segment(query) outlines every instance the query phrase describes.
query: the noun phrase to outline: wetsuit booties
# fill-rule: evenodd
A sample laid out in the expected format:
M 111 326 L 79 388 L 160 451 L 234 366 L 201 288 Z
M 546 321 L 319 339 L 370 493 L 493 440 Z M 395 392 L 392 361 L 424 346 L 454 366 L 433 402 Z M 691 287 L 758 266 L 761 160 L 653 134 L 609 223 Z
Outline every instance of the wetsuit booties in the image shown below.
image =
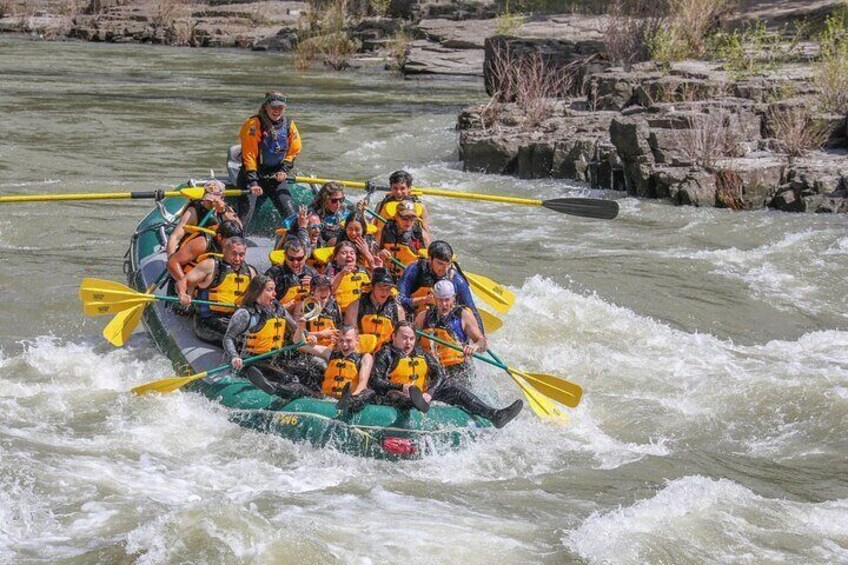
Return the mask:
M 414 407 L 423 413 L 427 413 L 429 411 L 430 407 L 429 403 L 424 399 L 422 391 L 416 386 L 410 386 L 408 394 L 409 394 L 409 398 Z
M 490 419 L 496 429 L 504 428 L 503 427 L 517 416 L 521 411 L 523 407 L 523 401 L 519 399 L 510 405 L 502 409 L 496 410 Z

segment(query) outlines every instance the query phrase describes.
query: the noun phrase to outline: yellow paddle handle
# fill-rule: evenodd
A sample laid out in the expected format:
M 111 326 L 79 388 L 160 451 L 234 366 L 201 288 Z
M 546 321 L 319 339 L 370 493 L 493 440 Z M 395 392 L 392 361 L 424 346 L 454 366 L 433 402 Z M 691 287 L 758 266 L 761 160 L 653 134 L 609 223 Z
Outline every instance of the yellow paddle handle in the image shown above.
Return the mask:
M 53 201 L 70 201 L 103 200 L 133 199 L 133 193 L 129 192 L 112 192 L 108 193 L 77 193 L 46 195 L 22 195 L 0 196 L 0 203 L 13 203 L 30 202 Z M 199 187 L 200 192 L 199 196 L 197 196 L 192 192 L 187 192 L 192 189 L 184 189 L 177 191 L 166 191 L 162 193 L 166 197 L 198 197 L 202 197 L 204 188 Z M 227 190 L 223 192 L 225 196 L 237 196 L 242 194 L 242 190 Z
M 200 232 L 215 236 L 217 233 L 215 230 L 195 225 L 185 225 L 184 230 L 188 232 Z
M 451 191 L 435 188 L 419 188 L 417 187 L 412 190 L 419 194 L 457 198 L 461 199 L 489 201 L 516 204 L 535 206 L 542 206 L 543 202 L 541 200 L 491 195 L 485 194 Z M 323 184 L 331 181 L 352 188 L 365 189 L 366 185 L 362 182 L 338 180 L 313 178 L 311 177 L 296 177 L 297 182 L 316 184 Z

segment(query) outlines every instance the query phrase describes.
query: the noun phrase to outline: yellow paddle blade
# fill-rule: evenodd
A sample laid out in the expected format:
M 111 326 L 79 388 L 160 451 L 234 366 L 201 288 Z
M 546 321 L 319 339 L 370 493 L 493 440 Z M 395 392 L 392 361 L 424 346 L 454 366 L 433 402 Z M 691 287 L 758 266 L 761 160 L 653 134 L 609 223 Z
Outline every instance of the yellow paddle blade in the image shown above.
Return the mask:
M 159 380 L 141 385 L 132 389 L 132 392 L 138 395 L 154 392 L 163 393 L 170 393 L 190 383 L 203 378 L 207 376 L 208 372 L 203 372 L 185 377 L 173 377 Z
M 151 299 L 132 298 L 126 300 L 101 302 L 95 301 L 90 301 L 84 302 L 83 307 L 85 315 L 90 316 L 99 316 L 113 314 L 124 311 L 139 305 L 142 305 L 155 300 Z
M 217 234 L 216 230 L 194 225 L 185 225 L 184 230 L 188 232 L 200 232 L 215 236 Z
M 372 353 L 376 349 L 377 341 L 377 336 L 373 334 L 360 334 L 359 339 L 359 351 L 364 354 L 365 353 Z
M 284 250 L 280 249 L 278 250 L 274 250 L 269 253 L 269 259 L 272 265 L 278 265 L 283 263 L 285 259 L 285 254 Z
M 482 309 L 478 309 L 481 319 L 483 323 L 485 333 L 489 334 L 494 333 L 500 329 L 503 325 L 503 321 L 499 318 L 492 314 Z
M 145 294 L 135 291 L 124 291 L 90 287 L 85 289 L 81 288 L 79 292 L 79 296 L 83 303 L 94 302 L 119 302 L 134 299 L 144 299 Z
M 199 187 L 191 187 L 183 188 L 179 191 L 182 196 L 191 200 L 197 200 L 202 198 L 205 194 L 205 190 L 203 186 Z
M 367 225 L 366 232 L 368 235 L 372 235 L 376 234 L 379 230 L 379 229 L 376 225 L 372 223 L 368 223 Z
M 138 306 L 120 312 L 107 324 L 102 333 L 103 337 L 110 343 L 116 347 L 120 347 L 124 345 L 131 335 L 141 319 L 147 302 L 142 302 Z
M 465 278 L 479 297 L 487 304 L 500 313 L 507 313 L 515 301 L 515 295 L 510 291 L 501 285 L 483 276 L 464 271 Z
M 543 419 L 550 420 L 561 425 L 568 424 L 568 417 L 553 401 L 531 388 L 526 381 L 510 372 L 508 372 L 515 382 L 523 392 L 533 412 Z
M 140 293 L 126 285 L 116 282 L 108 280 L 92 278 L 84 278 L 81 283 L 80 287 L 80 291 L 87 289 L 92 288 L 116 291 L 120 291 L 138 294 Z
M 334 247 L 321 247 L 313 250 L 312 255 L 316 260 L 323 263 L 327 263 L 330 259 L 334 251 Z
M 528 373 L 510 368 L 509 370 L 523 377 L 528 383 L 531 386 L 546 396 L 568 407 L 576 407 L 579 403 L 582 397 L 582 387 L 576 384 L 552 375 Z

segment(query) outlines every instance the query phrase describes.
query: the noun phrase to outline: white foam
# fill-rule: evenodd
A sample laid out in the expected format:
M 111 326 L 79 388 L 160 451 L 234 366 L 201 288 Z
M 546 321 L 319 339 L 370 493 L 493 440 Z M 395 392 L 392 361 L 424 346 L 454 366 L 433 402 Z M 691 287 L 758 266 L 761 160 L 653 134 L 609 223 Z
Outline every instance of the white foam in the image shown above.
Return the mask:
M 647 561 L 714 562 L 798 559 L 802 562 L 844 562 L 848 555 L 848 524 L 844 519 L 848 504 L 845 499 L 816 504 L 764 498 L 731 481 L 723 479 L 716 480 L 701 476 L 689 476 L 670 481 L 653 496 L 617 510 L 594 513 L 562 539 L 566 546 L 591 563 L 643 563 Z

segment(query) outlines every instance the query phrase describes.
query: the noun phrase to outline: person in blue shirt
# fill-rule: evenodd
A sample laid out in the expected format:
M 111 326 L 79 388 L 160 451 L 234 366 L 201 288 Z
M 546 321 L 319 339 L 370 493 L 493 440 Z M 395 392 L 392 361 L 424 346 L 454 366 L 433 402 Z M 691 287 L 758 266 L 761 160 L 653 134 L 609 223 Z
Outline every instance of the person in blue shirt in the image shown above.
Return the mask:
M 454 284 L 457 304 L 470 307 L 482 329 L 482 322 L 473 299 L 469 284 L 459 269 L 453 262 L 453 249 L 447 242 L 440 240 L 435 240 L 428 247 L 428 257 L 417 261 L 409 265 L 404 271 L 398 284 L 398 299 L 407 312 L 409 319 L 414 319 L 415 315 L 425 310 L 427 306 L 437 304 L 432 288 L 438 280 L 447 280 Z

